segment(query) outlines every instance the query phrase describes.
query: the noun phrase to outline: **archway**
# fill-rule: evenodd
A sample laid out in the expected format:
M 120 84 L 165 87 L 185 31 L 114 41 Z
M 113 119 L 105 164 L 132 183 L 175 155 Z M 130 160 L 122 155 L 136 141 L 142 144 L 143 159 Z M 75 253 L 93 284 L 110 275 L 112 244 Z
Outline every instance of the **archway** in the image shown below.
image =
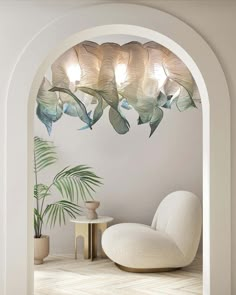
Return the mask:
M 228 92 L 224 74 L 216 57 L 205 41 L 191 28 L 176 18 L 160 11 L 142 6 L 122 4 L 107 4 L 88 7 L 79 10 L 56 20 L 43 29 L 29 42 L 20 55 L 9 83 L 7 103 L 7 136 L 5 145 L 6 159 L 6 188 L 4 197 L 6 202 L 5 231 L 6 270 L 5 275 L 5 294 L 10 295 L 17 292 L 19 295 L 32 294 L 32 254 L 33 250 L 32 243 L 32 172 L 32 127 L 33 109 L 36 93 L 47 66 L 59 55 L 74 44 L 93 37 L 105 35 L 109 33 L 116 34 L 126 33 L 151 39 L 167 47 L 182 59 L 191 71 L 196 81 L 203 99 L 203 210 L 204 232 L 203 240 L 204 262 L 204 295 L 230 294 L 231 261 L 230 220 L 230 105 Z M 12 256 L 18 240 L 18 257 Z M 223 96 L 225 100 L 223 105 L 221 102 Z M 17 186 L 17 196 L 15 191 Z

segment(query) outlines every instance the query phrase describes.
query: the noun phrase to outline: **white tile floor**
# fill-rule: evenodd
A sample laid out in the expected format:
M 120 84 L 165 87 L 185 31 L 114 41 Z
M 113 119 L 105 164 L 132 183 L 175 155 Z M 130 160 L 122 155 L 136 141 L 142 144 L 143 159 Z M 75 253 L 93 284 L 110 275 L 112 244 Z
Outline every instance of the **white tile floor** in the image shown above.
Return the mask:
M 97 259 L 92 262 L 79 257 L 76 261 L 71 254 L 66 256 L 52 256 L 45 260 L 45 264 L 41 265 L 35 266 L 35 295 L 147 295 L 202 295 L 202 261 L 201 256 L 197 256 L 194 262 L 190 266 L 174 272 L 141 274 L 129 273 L 120 270 L 108 259 Z

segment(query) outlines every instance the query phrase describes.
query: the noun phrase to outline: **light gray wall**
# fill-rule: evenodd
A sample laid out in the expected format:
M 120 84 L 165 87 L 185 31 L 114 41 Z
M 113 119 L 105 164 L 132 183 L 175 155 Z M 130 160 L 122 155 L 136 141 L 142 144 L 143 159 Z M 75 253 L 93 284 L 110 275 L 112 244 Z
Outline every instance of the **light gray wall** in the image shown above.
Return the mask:
M 174 15 L 187 23 L 200 33 L 214 50 L 220 61 L 225 72 L 232 101 L 231 103 L 232 113 L 232 177 L 235 178 L 236 170 L 236 157 L 234 152 L 236 144 L 236 106 L 235 102 L 236 90 L 236 86 L 235 79 L 236 75 L 235 58 L 236 46 L 235 31 L 236 23 L 235 19 L 236 11 L 236 5 L 235 1 L 183 1 L 133 0 L 120 2 L 135 3 L 147 5 L 155 7 Z M 62 15 L 71 10 L 73 6 L 85 5 L 98 2 L 99 1 L 68 1 L 65 2 L 33 1 L 33 3 L 18 1 L 18 4 L 10 2 L 0 2 L 0 20 L 1 24 L 0 29 L 1 40 L 0 53 L 2 57 L 0 71 L 1 74 L 0 85 L 1 98 L 6 95 L 6 85 L 13 67 L 20 53 L 34 34 L 55 17 Z M 158 131 L 150 141 L 142 141 L 141 144 L 149 148 L 153 141 L 159 142 L 158 138 L 162 136 L 161 143 L 165 141 L 162 139 L 168 135 L 167 128 L 176 127 L 176 121 L 179 125 L 183 119 L 183 125 L 192 120 L 193 113 L 187 112 L 175 121 L 167 117 L 171 116 L 179 116 L 173 112 L 165 117 L 168 122 L 165 127 L 165 121 L 163 122 Z M 141 193 L 141 200 L 143 205 L 140 212 L 137 204 L 134 209 L 130 209 L 128 213 L 135 211 L 134 217 L 138 217 L 138 221 L 150 222 L 150 218 L 155 210 L 153 207 L 146 207 L 148 202 L 144 202 L 144 193 Z M 236 189 L 236 185 L 233 181 L 232 186 L 232 249 L 235 249 L 236 241 L 235 226 L 236 228 L 236 205 L 234 196 Z M 114 196 L 114 190 L 112 187 L 106 196 L 102 190 L 98 193 L 102 201 L 101 213 L 113 214 L 110 208 L 102 206 L 109 200 Z M 233 294 L 236 294 L 236 255 L 233 250 L 232 262 L 233 278 Z M 69 140 L 73 136 L 66 133 L 64 143 L 64 155 L 68 154 L 66 150 L 70 151 L 74 147 L 69 144 Z M 171 160 L 176 166 L 180 165 L 182 172 L 185 167 L 182 162 L 178 162 L 180 158 L 172 156 Z M 128 140 L 138 132 L 142 133 L 141 139 L 146 137 L 147 133 L 137 129 L 127 136 Z M 116 203 L 117 212 L 125 211 L 125 206 Z M 84 142 L 81 140 L 76 143 L 78 155 L 80 146 Z M 109 179 L 103 171 L 97 168 L 100 174 L 103 174 L 106 181 Z M 115 150 L 120 153 L 124 152 L 119 138 L 120 149 Z M 60 146 L 57 138 L 55 129 L 54 138 L 56 143 Z M 79 136 L 76 131 L 75 137 L 90 136 L 85 134 Z M 61 124 L 66 127 L 65 119 L 62 119 Z M 177 189 L 177 187 L 171 187 L 168 182 L 168 189 Z M 69 231 L 69 228 L 62 228 L 63 232 Z M 135 180 L 135 185 L 138 178 L 132 177 L 131 181 Z M 157 170 L 157 179 L 161 173 Z M 180 172 L 176 176 L 181 180 Z M 145 216 L 146 219 L 140 220 L 141 216 Z M 100 1 L 99 3 L 116 1 L 108 1 Z M 127 193 L 123 192 L 124 199 Z M 222 97 L 222 105 L 224 102 L 224 97 Z M 186 132 L 184 139 L 188 138 Z M 159 146 L 157 151 L 162 151 Z M 64 160 L 69 163 L 69 158 Z M 115 202 L 120 202 L 118 197 Z M 110 127 L 106 123 L 105 128 Z M 108 136 L 108 133 L 103 135 L 104 137 Z M 196 146 L 200 142 L 196 140 Z M 107 188 L 107 182 L 103 189 Z M 179 137 L 176 135 L 176 142 Z M 158 169 L 160 162 L 157 162 Z M 188 123 L 189 128 L 192 124 Z M 163 155 L 162 160 L 166 159 Z M 57 229 L 54 232 L 56 236 Z M 179 146 L 177 150 L 181 150 Z M 65 165 L 61 163 L 61 167 Z M 187 183 L 191 183 L 189 179 Z M 186 116 L 189 116 L 186 121 Z

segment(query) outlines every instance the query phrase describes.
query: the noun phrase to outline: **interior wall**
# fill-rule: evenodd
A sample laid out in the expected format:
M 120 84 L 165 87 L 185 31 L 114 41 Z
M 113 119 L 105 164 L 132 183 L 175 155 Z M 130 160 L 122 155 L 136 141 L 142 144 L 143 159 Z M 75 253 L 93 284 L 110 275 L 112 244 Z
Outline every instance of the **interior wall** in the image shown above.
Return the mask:
M 236 142 L 235 129 L 235 121 L 236 107 L 234 99 L 236 95 L 236 87 L 235 78 L 236 74 L 235 61 L 236 42 L 235 35 L 235 25 L 236 3 L 233 1 L 185 1 L 179 0 L 169 1 L 147 0 L 139 0 L 133 1 L 124 1 L 127 2 L 148 5 L 163 10 L 180 18 L 198 31 L 214 50 L 220 61 L 225 72 L 229 87 L 230 94 L 232 99 L 232 151 L 234 151 Z M 13 1 L 9 2 L 2 2 L 0 5 L 0 14 L 1 24 L 0 28 L 1 40 L 0 54 L 1 58 L 1 65 L 0 72 L 1 76 L 0 83 L 0 97 L 4 98 L 6 95 L 8 81 L 19 54 L 35 34 L 44 26 L 58 16 L 62 15 L 71 10 L 75 6 L 96 3 L 97 1 L 67 1 L 56 5 L 50 1 L 41 3 L 37 1 L 30 2 Z M 236 240 L 235 230 L 236 216 L 235 201 L 232 197 L 232 250 L 235 248 Z M 233 273 L 233 294 L 236 294 L 236 256 L 233 251 L 232 261 Z M 234 152 L 232 155 L 232 179 L 234 179 L 236 171 L 236 158 Z M 0 203 L 0 218 L 3 216 L 4 204 Z M 232 196 L 235 194 L 236 186 L 233 182 L 232 187 Z M 0 100 L 1 109 L 4 107 L 2 98 Z M 1 135 L 4 131 L 2 126 L 0 126 Z M 4 174 L 0 166 L 0 176 Z M 114 1 L 99 1 L 101 3 Z M 161 133 L 161 124 L 158 132 Z M 222 104 L 225 100 L 222 96 Z M 169 120 L 167 125 L 170 126 Z

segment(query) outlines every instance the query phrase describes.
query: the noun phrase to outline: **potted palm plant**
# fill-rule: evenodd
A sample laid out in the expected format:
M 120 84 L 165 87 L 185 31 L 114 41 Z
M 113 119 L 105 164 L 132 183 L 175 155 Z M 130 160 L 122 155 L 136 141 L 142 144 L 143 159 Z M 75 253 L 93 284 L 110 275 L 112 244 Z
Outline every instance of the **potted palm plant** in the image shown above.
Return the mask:
M 95 187 L 102 185 L 101 179 L 87 165 L 79 165 L 71 168 L 67 167 L 61 170 L 52 180 L 49 185 L 39 182 L 39 172 L 56 162 L 57 158 L 55 147 L 52 142 L 47 141 L 35 136 L 34 141 L 34 174 L 35 178 L 34 193 L 35 202 L 34 215 L 34 264 L 42 264 L 44 258 L 48 256 L 49 252 L 49 237 L 42 234 L 42 228 L 44 224 L 49 224 L 52 228 L 58 221 L 59 225 L 66 222 L 67 217 L 75 218 L 81 213 L 81 207 L 77 204 L 80 199 L 86 201 L 88 197 L 92 197 L 92 193 L 95 192 Z M 49 202 L 52 190 L 56 190 L 60 196 L 59 200 L 53 202 Z

